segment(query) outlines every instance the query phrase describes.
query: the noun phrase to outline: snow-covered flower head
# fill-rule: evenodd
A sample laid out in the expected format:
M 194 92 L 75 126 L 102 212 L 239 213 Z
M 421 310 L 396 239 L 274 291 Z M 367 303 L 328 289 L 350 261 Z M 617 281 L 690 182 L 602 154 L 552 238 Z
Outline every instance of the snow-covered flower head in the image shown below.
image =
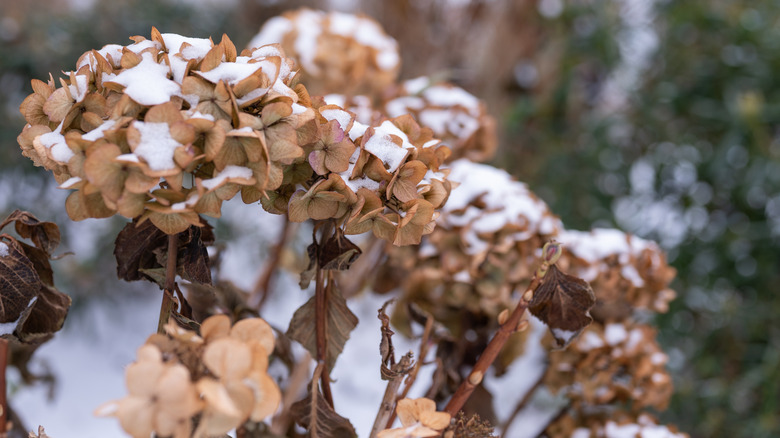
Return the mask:
M 384 102 L 384 112 L 392 118 L 403 114 L 412 114 L 421 125 L 432 129 L 435 136 L 450 145 L 453 153 L 451 159 L 466 158 L 476 162 L 485 162 L 493 158 L 497 146 L 496 127 L 495 120 L 487 112 L 485 103 L 463 89 L 452 84 L 444 83 L 436 83 L 429 77 L 420 77 L 403 82 L 394 97 Z
M 140 215 L 167 233 L 179 232 L 199 223 L 198 214 L 219 216 L 221 202 L 240 192 L 245 202 L 256 202 L 266 190 L 280 186 L 284 166 L 304 153 L 298 142 L 307 140 L 304 127 L 314 118 L 305 89 L 297 85 L 292 60 L 286 58 L 278 46 L 263 46 L 239 54 L 226 35 L 217 45 L 211 40 L 153 31 L 151 39 L 133 37 L 134 44 L 123 46 L 113 44 L 82 54 L 75 69 L 58 82 L 33 80 L 33 92 L 20 106 L 28 123 L 18 139 L 24 154 L 53 173 L 63 189 L 75 189 L 65 205 L 71 218 L 106 217 L 118 213 L 131 219 Z
M 395 81 L 400 67 L 400 59 L 397 42 L 385 33 L 379 23 L 369 17 L 337 12 L 326 12 L 303 8 L 269 19 L 249 44 L 250 48 L 266 44 L 279 43 L 289 55 L 297 60 L 304 73 L 307 85 L 315 94 L 342 93 L 348 94 L 363 93 L 377 94 Z

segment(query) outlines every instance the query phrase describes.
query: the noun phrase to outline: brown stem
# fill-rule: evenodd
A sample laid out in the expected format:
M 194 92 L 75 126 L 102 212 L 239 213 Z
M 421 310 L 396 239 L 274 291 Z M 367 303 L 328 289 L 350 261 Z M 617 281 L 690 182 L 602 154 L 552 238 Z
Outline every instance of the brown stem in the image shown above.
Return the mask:
M 272 419 L 270 428 L 270 432 L 275 435 L 286 436 L 292 417 L 290 413 L 290 408 L 297 398 L 300 391 L 306 384 L 310 367 L 311 356 L 306 352 L 301 359 L 294 365 L 289 378 L 282 399 L 282 411 Z
M 0 429 L 0 435 L 5 434 L 7 427 L 8 412 L 7 393 L 6 374 L 6 370 L 8 359 L 8 341 L 4 338 L 0 338 Z
M 274 274 L 278 267 L 285 247 L 288 239 L 291 234 L 291 222 L 285 214 L 283 226 L 279 240 L 272 249 L 266 265 L 262 274 L 255 284 L 251 294 L 250 305 L 259 311 L 266 301 L 270 294 L 271 285 Z
M 389 427 L 393 423 L 388 421 L 390 417 L 394 414 L 398 390 L 404 378 L 405 374 L 400 372 L 388 381 L 384 395 L 382 400 L 370 434 L 370 438 L 375 438 L 380 431 Z M 411 353 L 403 357 L 396 368 L 400 370 L 404 368 L 408 368 L 411 357 Z
M 166 266 L 166 272 L 165 287 L 163 291 L 163 295 L 158 323 L 158 333 L 164 333 L 164 328 L 176 306 L 173 297 L 175 290 L 175 280 L 177 268 L 178 244 L 178 234 L 168 234 L 168 246 Z
M 430 336 L 432 332 L 434 320 L 432 316 L 428 314 L 423 334 L 421 339 L 421 343 L 417 361 L 405 381 L 403 390 L 397 398 L 402 399 L 406 398 L 413 384 L 415 383 L 417 375 L 429 350 L 429 346 Z M 385 427 L 390 428 L 395 420 L 396 416 L 394 409 L 388 419 Z
M 517 331 L 522 317 L 529 303 L 525 298 L 528 291 L 532 292 L 539 286 L 541 275 L 535 275 L 527 290 L 506 322 L 500 326 L 498 330 L 486 348 L 480 356 L 469 376 L 463 381 L 447 405 L 445 411 L 454 417 L 462 408 L 475 389 L 481 382 L 491 364 L 493 363 L 508 339 L 510 335 Z
M 318 264 L 316 270 L 315 308 L 316 348 L 318 366 L 321 366 L 321 384 L 323 395 L 332 408 L 334 405 L 330 385 L 329 370 L 327 366 L 327 336 L 328 322 L 327 318 L 328 304 L 328 297 L 330 290 L 330 284 L 325 285 L 325 276 L 323 271 Z

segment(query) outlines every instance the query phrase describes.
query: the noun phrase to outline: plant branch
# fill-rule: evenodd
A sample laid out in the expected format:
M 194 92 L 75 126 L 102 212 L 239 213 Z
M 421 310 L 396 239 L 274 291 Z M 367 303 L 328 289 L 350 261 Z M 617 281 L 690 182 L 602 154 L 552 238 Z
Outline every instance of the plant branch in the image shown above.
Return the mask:
M 270 430 L 271 434 L 286 436 L 292 418 L 290 412 L 290 408 L 297 398 L 301 389 L 307 382 L 311 358 L 310 353 L 306 352 L 300 360 L 296 362 L 290 374 L 282 399 L 282 409 L 280 413 L 274 417 L 271 423 Z
M 400 395 L 398 395 L 398 399 L 402 399 L 406 398 L 413 384 L 415 383 L 417 375 L 428 353 L 430 337 L 433 328 L 434 320 L 432 316 L 428 314 L 423 334 L 421 339 L 421 343 L 417 361 L 407 377 L 404 384 L 404 387 Z M 387 421 L 386 428 L 390 428 L 395 420 L 396 416 L 396 412 L 392 411 L 390 416 Z
M 175 290 L 175 280 L 177 268 L 178 246 L 178 234 L 168 234 L 168 247 L 166 265 L 166 271 L 165 288 L 164 288 L 157 329 L 158 333 L 164 333 L 164 327 L 167 323 L 176 306 L 173 297 Z
M 284 221 L 279 240 L 272 249 L 266 265 L 262 274 L 255 284 L 251 294 L 249 302 L 252 307 L 259 311 L 262 307 L 270 294 L 270 290 L 274 274 L 277 269 L 287 242 L 291 234 L 291 222 L 286 214 L 283 217 Z
M 316 347 L 318 367 L 321 367 L 321 384 L 323 395 L 332 408 L 334 407 L 330 384 L 329 370 L 326 363 L 328 342 L 327 338 L 328 320 L 328 301 L 330 289 L 330 282 L 325 286 L 325 274 L 317 263 L 316 272 L 315 307 Z
M 380 431 L 389 427 L 388 423 L 391 416 L 395 411 L 395 407 L 398 394 L 398 390 L 403 380 L 411 365 L 411 352 L 402 357 L 397 365 L 393 366 L 395 373 L 388 381 L 384 395 L 382 400 L 370 434 L 370 438 L 375 438 Z
M 7 429 L 8 410 L 7 395 L 6 371 L 8 359 L 8 341 L 4 338 L 0 338 L 0 428 L 0 434 L 4 434 Z
M 501 325 L 496 333 L 486 348 L 480 356 L 469 376 L 463 381 L 447 405 L 445 411 L 454 417 L 462 408 L 475 389 L 481 382 L 489 367 L 493 363 L 510 336 L 512 334 L 518 331 L 522 317 L 528 305 L 533 292 L 538 286 L 543 275 L 536 274 L 533 279 L 527 290 L 523 295 L 514 310 L 505 323 Z

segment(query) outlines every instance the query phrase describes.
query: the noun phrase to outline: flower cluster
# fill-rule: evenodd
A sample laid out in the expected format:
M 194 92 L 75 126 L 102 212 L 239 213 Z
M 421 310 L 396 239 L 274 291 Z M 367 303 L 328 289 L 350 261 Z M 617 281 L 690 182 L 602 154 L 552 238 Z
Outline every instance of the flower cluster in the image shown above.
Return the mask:
M 426 398 L 410 399 L 406 398 L 398 401 L 396 408 L 397 415 L 402 424 L 402 428 L 388 429 L 379 432 L 376 438 L 415 438 L 436 437 L 441 435 L 442 431 L 450 425 L 450 414 L 443 412 L 437 412 L 435 402 Z
M 565 255 L 564 263 L 570 272 L 590 282 L 599 299 L 592 312 L 595 319 L 603 321 L 623 320 L 631 315 L 635 309 L 664 313 L 668 310 L 668 303 L 676 297 L 675 292 L 668 287 L 677 272 L 666 263 L 665 255 L 656 243 L 639 238 L 614 229 L 595 229 L 589 232 L 573 231 L 567 230 L 558 235 L 557 239 L 563 243 L 570 249 Z
M 280 43 L 287 53 L 298 60 L 305 76 L 305 81 L 314 94 L 323 94 L 336 91 L 347 94 L 365 93 L 376 94 L 395 82 L 400 68 L 400 59 L 397 42 L 385 33 L 379 23 L 368 17 L 336 12 L 325 12 L 303 8 L 269 19 L 250 43 L 248 47 L 257 47 L 265 44 Z
M 166 326 L 167 335 L 153 334 L 138 351 L 138 360 L 127 367 L 126 378 L 129 394 L 126 398 L 108 403 L 98 409 L 97 414 L 117 416 L 124 430 L 134 437 L 149 437 L 153 432 L 159 436 L 188 437 L 220 436 L 249 420 L 257 422 L 274 413 L 281 401 L 281 393 L 276 383 L 267 373 L 269 357 L 274 348 L 274 339 L 271 327 L 263 319 L 253 318 L 239 321 L 232 326 L 227 315 L 218 315 L 206 319 L 201 326 L 200 335 L 181 328 L 172 323 Z M 193 435 L 192 428 L 195 423 L 197 427 Z
M 561 231 L 562 225 L 559 219 L 552 214 L 546 204 L 529 191 L 525 184 L 515 181 L 506 172 L 487 165 L 478 164 L 462 159 L 452 163 L 449 179 L 460 184 L 452 193 L 438 221 L 436 230 L 417 250 L 397 251 L 391 252 L 389 266 L 393 269 L 410 270 L 409 275 L 399 275 L 395 278 L 404 279 L 405 300 L 411 301 L 430 313 L 439 321 L 458 322 L 447 326 L 457 334 L 468 328 L 460 326 L 464 310 L 477 317 L 486 317 L 493 321 L 489 325 L 495 327 L 497 315 L 512 304 L 511 292 L 515 286 L 531 279 L 537 258 L 537 251 L 543 244 Z
M 26 98 L 20 109 L 28 122 L 18 139 L 24 154 L 54 173 L 62 188 L 77 189 L 68 198 L 66 205 L 70 217 L 75 220 L 91 217 L 107 217 L 117 213 L 129 218 L 142 215 L 166 233 L 176 233 L 199 223 L 198 214 L 219 216 L 221 203 L 241 191 L 244 202 L 256 202 L 265 191 L 279 186 L 292 160 L 303 155 L 301 142 L 312 141 L 303 133 L 314 117 L 313 109 L 307 108 L 308 95 L 302 86 L 296 86 L 292 63 L 276 46 L 264 46 L 238 55 L 234 46 L 226 36 L 216 45 L 209 39 L 187 38 L 174 34 L 162 34 L 153 28 L 152 38 L 135 37 L 129 46 L 110 45 L 81 55 L 76 68 L 56 87 L 54 80 L 33 82 L 34 93 Z
M 315 108 L 318 131 L 317 141 L 304 148 L 308 162 L 301 164 L 314 171 L 315 177 L 303 182 L 304 188 L 296 190 L 295 180 L 285 183 L 269 197 L 266 209 L 273 212 L 287 207 L 290 221 L 300 222 L 308 219 L 321 220 L 333 218 L 343 225 L 345 234 L 360 234 L 371 231 L 376 236 L 399 245 L 418 244 L 423 235 L 432 232 L 436 212 L 448 198 L 451 188 L 447 178 L 448 170 L 439 168 L 451 152 L 436 139 L 429 129 L 422 128 L 408 115 L 384 121 L 374 127 L 357 122 L 355 114 L 335 105 L 323 105 Z
M 636 418 L 616 413 L 612 413 L 609 420 L 602 418 L 591 418 L 585 426 L 578 426 L 575 420 L 570 415 L 564 415 L 559 418 L 546 429 L 545 435 L 552 436 L 565 436 L 573 438 L 584 438 L 599 437 L 610 438 L 633 437 L 678 438 L 689 438 L 687 434 L 677 431 L 675 427 L 658 424 L 657 420 L 647 414 L 643 414 Z
M 666 408 L 673 389 L 671 379 L 664 367 L 668 359 L 655 340 L 656 331 L 648 325 L 628 322 L 603 324 L 595 322 L 565 350 L 550 355 L 550 362 L 544 382 L 554 392 L 564 390 L 575 408 L 591 413 L 609 405 L 624 403 L 636 411 L 651 407 L 661 411 Z
M 453 152 L 452 159 L 466 158 L 475 162 L 489 161 L 494 156 L 497 144 L 495 120 L 488 114 L 484 103 L 463 89 L 449 83 L 434 83 L 429 77 L 421 77 L 405 81 L 398 89 L 396 95 L 384 102 L 384 112 L 391 117 L 410 113 L 421 125 L 431 128 L 436 136 L 451 145 Z

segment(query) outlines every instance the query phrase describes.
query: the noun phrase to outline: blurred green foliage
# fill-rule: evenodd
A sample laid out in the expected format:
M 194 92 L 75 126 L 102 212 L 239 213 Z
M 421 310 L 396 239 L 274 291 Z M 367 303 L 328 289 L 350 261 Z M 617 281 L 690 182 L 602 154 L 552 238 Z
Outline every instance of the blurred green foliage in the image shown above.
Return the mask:
M 530 97 L 519 101 L 512 119 L 513 132 L 525 144 L 537 145 L 539 152 L 530 160 L 518 162 L 515 171 L 529 182 L 567 222 L 584 228 L 594 224 L 614 225 L 662 243 L 679 274 L 674 286 L 679 296 L 668 313 L 657 318 L 660 339 L 671 359 L 669 364 L 676 379 L 676 392 L 671 405 L 661 418 L 698 437 L 780 437 L 780 326 L 776 323 L 780 302 L 777 292 L 780 263 L 780 81 L 780 1 L 763 2 L 718 0 L 710 2 L 657 2 L 652 27 L 655 36 L 644 43 L 656 46 L 637 80 L 625 92 L 623 105 L 609 108 L 610 77 L 601 83 L 601 101 L 581 105 L 570 94 L 588 83 L 588 76 L 561 74 L 556 85 L 558 96 L 542 100 Z M 569 70 L 576 71 L 579 65 L 609 65 L 614 60 L 601 49 L 617 35 L 625 37 L 626 7 L 618 20 L 600 20 L 598 27 L 619 29 L 616 34 L 599 36 L 608 42 L 582 46 L 576 33 L 569 34 Z M 634 47 L 620 40 L 623 62 L 632 61 Z M 555 21 L 577 20 L 565 14 Z

